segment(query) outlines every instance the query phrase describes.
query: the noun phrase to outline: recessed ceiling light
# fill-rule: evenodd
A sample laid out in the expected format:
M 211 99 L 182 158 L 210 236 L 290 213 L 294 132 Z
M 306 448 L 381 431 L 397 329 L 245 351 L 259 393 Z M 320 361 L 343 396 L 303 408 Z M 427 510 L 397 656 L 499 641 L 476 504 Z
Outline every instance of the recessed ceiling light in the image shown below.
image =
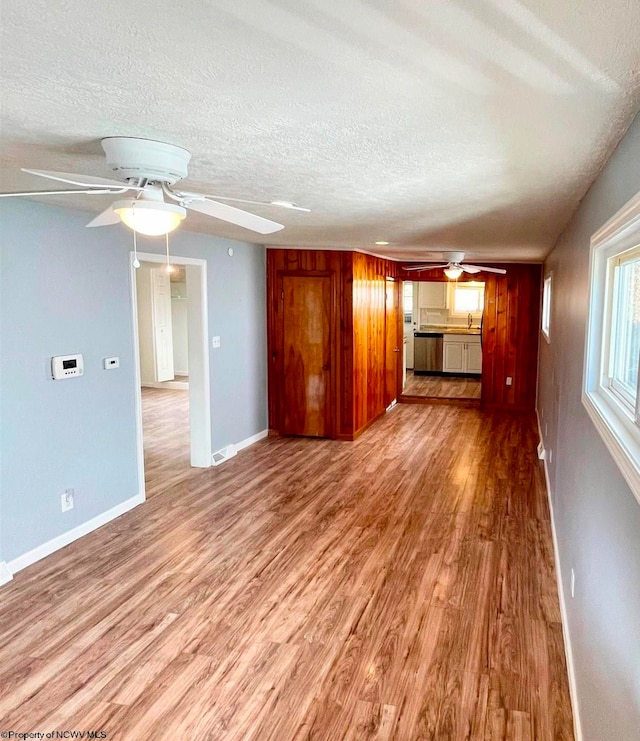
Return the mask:
M 375 242 L 375 245 L 381 245 L 379 246 L 389 245 L 389 242 L 387 241 L 381 240 Z

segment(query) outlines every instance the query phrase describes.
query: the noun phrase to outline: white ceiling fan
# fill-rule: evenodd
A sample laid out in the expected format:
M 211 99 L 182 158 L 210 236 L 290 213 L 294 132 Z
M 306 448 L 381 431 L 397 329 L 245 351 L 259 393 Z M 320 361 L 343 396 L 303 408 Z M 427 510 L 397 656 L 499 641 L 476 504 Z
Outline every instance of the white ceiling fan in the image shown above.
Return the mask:
M 283 229 L 284 225 L 219 201 L 271 206 L 309 212 L 309 210 L 288 201 L 276 200 L 269 202 L 255 201 L 219 196 L 212 196 L 173 189 L 173 185 L 187 176 L 190 152 L 183 148 L 162 142 L 130 137 L 108 137 L 101 141 L 109 165 L 118 180 L 67 173 L 22 168 L 24 172 L 73 186 L 71 189 L 0 193 L 0 197 L 16 197 L 58 195 L 62 194 L 119 195 L 128 194 L 125 198 L 116 201 L 85 226 L 91 227 L 106 226 L 122 222 L 137 232 L 152 236 L 164 235 L 176 228 L 185 217 L 188 209 L 263 234 L 269 234 Z
M 482 272 L 488 272 L 500 274 L 506 274 L 506 269 L 472 265 L 463 263 L 465 252 L 443 252 L 443 258 L 449 262 L 442 264 L 428 263 L 417 265 L 410 265 L 403 268 L 407 271 L 422 271 L 432 269 L 444 268 L 445 275 L 452 280 L 457 280 L 463 272 L 471 274 Z

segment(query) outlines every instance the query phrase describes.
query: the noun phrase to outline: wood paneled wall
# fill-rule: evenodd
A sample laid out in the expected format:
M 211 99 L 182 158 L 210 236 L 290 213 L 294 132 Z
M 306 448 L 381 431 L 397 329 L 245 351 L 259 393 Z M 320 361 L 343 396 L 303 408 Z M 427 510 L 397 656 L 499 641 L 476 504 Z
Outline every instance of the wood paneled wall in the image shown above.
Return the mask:
M 482 404 L 488 408 L 501 408 L 519 410 L 531 410 L 535 409 L 540 315 L 542 265 L 510 264 L 507 268 L 507 275 L 484 274 L 485 288 L 485 306 L 483 328 L 483 351 Z M 506 384 L 507 376 L 512 378 L 512 386 Z
M 386 357 L 385 333 L 386 329 L 386 289 L 387 277 L 395 277 L 396 265 L 389 261 L 360 253 L 353 253 L 352 267 L 353 271 L 352 309 L 353 325 L 353 355 L 354 359 L 353 382 L 353 401 L 354 431 L 360 431 L 383 413 L 386 407 L 385 398 L 385 375 L 390 359 Z M 394 356 L 392 363 L 398 361 Z
M 496 266 L 508 270 L 506 275 L 483 273 L 477 276 L 463 275 L 460 280 L 482 280 L 485 284 L 485 304 L 482 339 L 483 343 L 482 406 L 486 408 L 495 408 L 517 410 L 531 410 L 535 409 L 538 349 L 540 329 L 540 311 L 542 266 L 538 264 L 501 264 Z M 399 272 L 401 280 L 447 281 L 441 270 L 421 271 L 418 278 L 415 272 L 407 272 L 400 267 Z M 509 387 L 506 382 L 509 376 L 513 381 Z
M 385 410 L 385 374 L 386 278 L 397 276 L 397 266 L 393 262 L 360 253 L 331 251 L 267 249 L 267 320 L 269 363 L 269 424 L 271 429 L 280 432 L 282 428 L 281 390 L 283 381 L 281 359 L 282 331 L 281 299 L 279 285 L 282 275 L 332 275 L 334 289 L 333 302 L 336 320 L 332 338 L 332 364 L 334 369 L 333 436 L 340 439 L 353 439 Z M 401 322 L 400 313 L 396 321 Z

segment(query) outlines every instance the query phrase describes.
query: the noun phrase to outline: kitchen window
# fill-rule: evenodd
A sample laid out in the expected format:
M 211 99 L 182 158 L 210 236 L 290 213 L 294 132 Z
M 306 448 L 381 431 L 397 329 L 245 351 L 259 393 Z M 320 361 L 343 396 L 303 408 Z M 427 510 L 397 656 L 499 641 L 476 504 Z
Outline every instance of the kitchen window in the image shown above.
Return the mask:
M 583 404 L 636 497 L 640 502 L 640 393 L 639 389 L 640 345 L 640 193 L 592 237 L 591 256 L 590 291 L 583 393 Z
M 453 317 L 466 317 L 470 314 L 475 316 L 479 316 L 483 313 L 484 299 L 484 283 L 469 282 L 467 283 L 459 283 L 451 282 L 449 285 L 449 314 Z

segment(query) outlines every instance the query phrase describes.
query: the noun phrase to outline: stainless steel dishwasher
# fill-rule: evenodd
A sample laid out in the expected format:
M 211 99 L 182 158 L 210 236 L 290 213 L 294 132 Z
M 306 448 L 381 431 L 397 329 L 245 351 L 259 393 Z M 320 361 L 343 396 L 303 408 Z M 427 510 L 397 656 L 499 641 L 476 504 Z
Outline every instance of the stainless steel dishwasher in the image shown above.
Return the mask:
M 421 374 L 437 374 L 442 373 L 443 367 L 443 333 L 414 331 L 414 373 Z

